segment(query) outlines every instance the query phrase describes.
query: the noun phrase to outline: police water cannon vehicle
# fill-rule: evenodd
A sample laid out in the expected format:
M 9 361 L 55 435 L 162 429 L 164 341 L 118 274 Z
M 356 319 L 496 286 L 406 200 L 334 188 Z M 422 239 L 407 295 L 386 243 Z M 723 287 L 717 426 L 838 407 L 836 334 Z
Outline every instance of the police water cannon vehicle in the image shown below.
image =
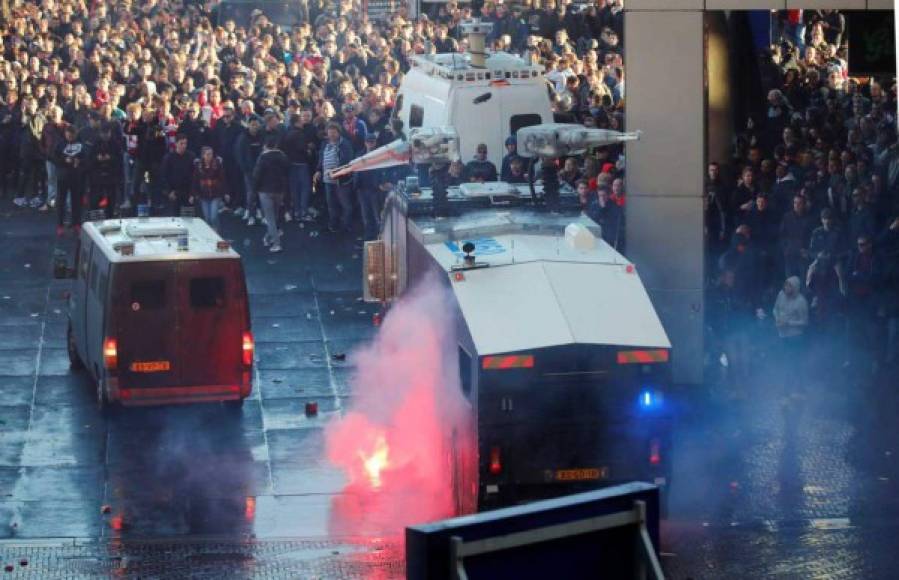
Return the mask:
M 469 53 L 459 53 L 415 55 L 410 60 L 411 67 L 397 92 L 396 113 L 407 131 L 424 127 L 454 127 L 459 137 L 461 160 L 471 160 L 479 144 L 487 145 L 489 161 L 499 167 L 505 151 L 504 141 L 522 127 L 553 122 L 553 116 L 548 92 L 550 88 L 544 76 L 543 67 L 530 64 L 518 56 L 503 52 L 486 52 L 485 39 L 493 24 L 475 19 L 461 22 L 460 28 L 468 35 Z
M 461 513 L 559 495 L 625 481 L 644 480 L 664 486 L 669 478 L 669 416 L 664 394 L 670 381 L 671 344 L 634 265 L 601 238 L 601 228 L 583 215 L 576 192 L 550 183 L 466 183 L 456 186 L 421 186 L 414 177 L 397 183 L 383 209 L 380 239 L 365 244 L 363 271 L 364 299 L 388 305 L 419 281 L 435 275 L 448 290 L 455 319 L 458 355 L 460 388 L 470 410 L 470 428 L 446 443 L 452 457 L 456 509 Z M 394 141 L 335 171 L 336 176 L 410 162 L 441 167 L 458 157 L 454 149 L 485 141 L 479 137 L 495 131 L 501 144 L 508 124 L 493 127 L 494 118 L 476 117 L 480 129 L 455 125 L 451 113 L 469 106 L 472 96 L 497 79 L 495 70 L 473 93 L 453 84 L 491 70 L 478 68 L 476 54 L 464 62 L 444 71 L 441 65 L 413 76 L 413 86 L 403 85 L 404 111 L 440 91 L 416 92 L 425 80 L 445 89 L 444 113 L 435 124 L 409 129 L 407 140 Z M 554 167 L 550 161 L 594 147 L 634 140 L 640 135 L 540 122 L 515 128 L 522 155 Z M 532 90 L 530 71 L 521 85 L 504 85 L 493 101 L 500 111 L 516 111 L 517 93 Z M 550 110 L 545 90 L 540 105 L 529 110 Z M 555 203 L 545 204 L 547 189 L 555 189 Z

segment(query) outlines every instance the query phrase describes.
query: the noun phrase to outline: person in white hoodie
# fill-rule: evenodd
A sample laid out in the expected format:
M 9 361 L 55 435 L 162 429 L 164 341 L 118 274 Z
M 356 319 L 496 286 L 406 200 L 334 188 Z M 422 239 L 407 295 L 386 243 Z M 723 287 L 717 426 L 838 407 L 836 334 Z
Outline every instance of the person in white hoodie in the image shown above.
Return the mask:
M 773 310 L 773 315 L 780 339 L 781 352 L 783 356 L 784 373 L 786 377 L 793 375 L 797 383 L 797 387 L 801 385 L 805 372 L 804 363 L 804 338 L 809 319 L 809 310 L 807 301 L 800 291 L 800 279 L 796 276 L 790 276 L 785 282 L 783 288 L 777 296 Z

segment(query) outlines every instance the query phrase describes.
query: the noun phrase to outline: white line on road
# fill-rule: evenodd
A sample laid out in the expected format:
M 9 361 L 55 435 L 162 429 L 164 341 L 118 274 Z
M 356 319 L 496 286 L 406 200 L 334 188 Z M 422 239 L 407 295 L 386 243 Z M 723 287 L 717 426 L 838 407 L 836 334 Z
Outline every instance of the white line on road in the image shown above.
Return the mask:
M 337 391 L 336 379 L 334 373 L 334 368 L 332 362 L 330 349 L 328 345 L 328 339 L 322 319 L 322 314 L 319 302 L 318 293 L 313 275 L 310 272 L 310 278 L 312 289 L 314 302 L 316 313 L 322 336 L 325 353 L 325 359 L 328 370 L 329 380 L 331 390 L 331 394 L 334 400 L 335 410 L 340 413 L 342 407 L 340 398 Z

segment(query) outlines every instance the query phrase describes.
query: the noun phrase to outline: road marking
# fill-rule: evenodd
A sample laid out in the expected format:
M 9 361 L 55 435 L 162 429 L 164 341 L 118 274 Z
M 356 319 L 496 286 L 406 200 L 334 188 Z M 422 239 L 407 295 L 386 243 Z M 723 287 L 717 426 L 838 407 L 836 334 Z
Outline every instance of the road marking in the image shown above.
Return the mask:
M 26 467 L 20 462 L 27 457 L 28 447 L 31 441 L 30 437 L 36 402 L 37 385 L 39 380 L 42 356 L 45 339 L 46 317 L 49 306 L 49 297 L 52 284 L 48 284 L 46 292 L 42 316 L 40 333 L 34 367 L 34 377 L 32 387 L 32 396 L 30 404 L 24 444 L 21 453 L 18 474 L 11 496 L 14 500 L 18 496 L 17 492 L 27 479 Z M 12 516 L 9 522 L 10 529 L 16 530 L 22 522 L 21 514 L 18 507 L 22 502 L 17 502 L 12 509 Z
M 312 288 L 314 305 L 323 340 L 326 364 L 328 369 L 329 381 L 331 389 L 331 394 L 334 400 L 335 410 L 339 413 L 342 408 L 340 398 L 337 391 L 336 378 L 335 378 L 330 349 L 328 345 L 328 339 L 322 319 L 321 311 L 314 277 L 310 272 L 310 279 Z
M 259 375 L 258 350 L 254 349 L 254 357 L 258 357 L 254 361 L 253 369 L 254 379 L 257 389 L 257 397 L 259 401 L 261 417 L 262 417 L 262 433 L 267 455 L 265 463 L 267 468 L 268 484 L 270 493 L 274 494 L 275 490 L 273 481 L 272 456 L 267 434 L 268 430 L 266 424 L 266 418 L 263 405 L 262 384 Z

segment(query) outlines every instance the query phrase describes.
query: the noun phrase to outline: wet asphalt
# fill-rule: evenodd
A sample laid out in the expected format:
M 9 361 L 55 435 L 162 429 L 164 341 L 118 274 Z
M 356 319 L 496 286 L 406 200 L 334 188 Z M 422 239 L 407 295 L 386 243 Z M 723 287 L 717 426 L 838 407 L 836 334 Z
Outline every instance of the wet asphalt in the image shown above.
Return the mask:
M 57 241 L 52 218 L 2 202 L 0 212 L 0 560 L 14 564 L 13 575 L 103 577 L 115 571 L 154 577 L 221 577 L 237 570 L 245 577 L 390 577 L 403 574 L 400 553 L 372 538 L 335 538 L 329 533 L 334 503 L 345 481 L 323 458 L 323 425 L 349 403 L 351 367 L 341 356 L 373 337 L 375 307 L 361 302 L 361 257 L 352 237 L 336 237 L 315 226 L 286 225 L 285 252 L 272 256 L 261 245 L 263 228 L 248 228 L 226 215 L 225 234 L 244 257 L 257 350 L 254 393 L 238 414 L 216 405 L 125 410 L 108 416 L 98 411 L 88 377 L 69 369 L 65 346 L 67 282 L 52 278 L 52 251 L 73 246 L 71 234 Z M 669 401 L 677 410 L 669 520 L 663 524 L 663 565 L 671 578 L 890 578 L 899 529 L 899 424 L 894 373 L 885 372 L 875 381 L 860 381 L 845 370 L 812 382 L 798 395 L 768 361 L 760 361 L 758 373 L 741 398 L 707 387 L 682 390 Z M 306 402 L 317 402 L 319 413 L 311 418 L 304 413 Z

